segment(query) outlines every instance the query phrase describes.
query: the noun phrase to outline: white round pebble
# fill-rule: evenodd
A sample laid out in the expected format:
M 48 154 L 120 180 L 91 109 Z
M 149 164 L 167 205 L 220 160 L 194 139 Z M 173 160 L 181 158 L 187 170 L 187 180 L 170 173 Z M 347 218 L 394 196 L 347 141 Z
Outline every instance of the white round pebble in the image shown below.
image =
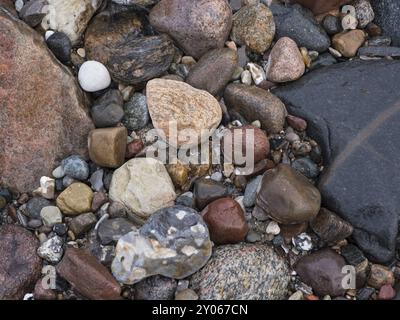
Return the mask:
M 97 61 L 87 61 L 83 63 L 79 71 L 78 76 L 79 83 L 83 90 L 89 92 L 94 92 L 102 90 L 108 87 L 111 83 L 111 78 L 109 73 L 106 67 L 101 63 Z
M 15 3 L 15 9 L 17 12 L 21 12 L 20 11 L 24 5 L 24 1 L 22 0 L 16 0 Z
M 222 181 L 223 177 L 222 173 L 220 172 L 215 172 L 211 175 L 211 179 L 218 182 Z
M 84 48 L 80 48 L 77 50 L 77 54 L 81 57 L 84 58 L 86 56 L 86 52 Z
M 47 41 L 51 35 L 52 36 L 55 32 L 52 30 L 48 30 L 47 32 L 46 30 L 45 37 L 46 42 Z
M 281 231 L 279 225 L 275 221 L 271 221 L 268 225 L 266 229 L 266 233 L 269 234 L 274 235 L 278 235 L 280 232 Z

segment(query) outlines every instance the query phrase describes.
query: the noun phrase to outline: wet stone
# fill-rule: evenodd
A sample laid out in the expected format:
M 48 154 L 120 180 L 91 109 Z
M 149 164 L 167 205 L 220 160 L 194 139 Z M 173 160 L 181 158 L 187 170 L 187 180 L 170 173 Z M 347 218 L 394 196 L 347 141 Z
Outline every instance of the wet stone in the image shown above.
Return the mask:
M 140 93 L 135 93 L 128 102 L 124 103 L 124 116 L 122 120 L 123 124 L 130 130 L 135 130 L 133 131 L 139 130 L 145 127 L 149 121 L 150 118 L 146 100 L 146 96 Z
M 36 219 L 40 219 L 41 217 L 40 212 L 41 214 L 41 210 L 45 207 L 51 206 L 51 202 L 48 200 L 44 198 L 40 197 L 35 197 L 31 199 L 30 199 L 26 205 L 26 210 L 30 217 Z
M 121 237 L 128 233 L 132 231 L 136 231 L 137 229 L 135 225 L 127 219 L 123 218 L 116 218 L 114 219 L 110 219 L 103 221 L 99 226 L 98 231 L 98 236 L 100 241 L 102 245 L 107 245 L 112 243 L 116 243 Z
M 222 183 L 214 181 L 210 179 L 201 178 L 196 181 L 194 185 L 193 194 L 195 201 L 196 206 L 199 210 L 203 210 L 207 205 L 213 201 L 228 195 L 228 191 L 226 187 Z

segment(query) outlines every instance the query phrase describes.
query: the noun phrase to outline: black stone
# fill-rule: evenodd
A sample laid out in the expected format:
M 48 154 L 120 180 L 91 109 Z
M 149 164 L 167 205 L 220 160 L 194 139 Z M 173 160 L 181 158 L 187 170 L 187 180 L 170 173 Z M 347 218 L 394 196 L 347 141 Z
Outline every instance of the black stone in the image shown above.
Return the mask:
M 65 64 L 69 62 L 71 53 L 72 47 L 71 41 L 67 35 L 61 32 L 56 32 L 50 36 L 46 41 L 47 45 L 59 61 Z
M 310 70 L 314 70 L 319 68 L 329 66 L 337 63 L 337 61 L 335 57 L 334 57 L 329 53 L 324 53 L 318 57 L 317 60 L 313 61 L 311 65 Z
M 25 4 L 19 13 L 20 18 L 30 26 L 35 27 L 39 24 L 40 24 L 46 14 L 45 14 L 43 8 L 44 10 L 45 5 L 47 5 L 47 1 L 43 0 L 37 0 L 33 1 L 25 2 Z
M 400 2 L 397 0 L 372 0 L 371 3 L 374 10 L 375 16 L 374 22 L 382 28 L 384 34 L 392 37 L 393 43 L 395 45 L 400 46 Z
M 296 159 L 292 164 L 292 167 L 299 172 L 305 176 L 310 179 L 314 179 L 318 177 L 319 175 L 319 169 L 316 163 L 313 162 L 310 158 L 306 157 Z
M 58 223 L 53 226 L 53 231 L 59 236 L 63 236 L 67 234 L 68 230 L 68 226 L 66 224 L 62 223 Z
M 196 206 L 199 210 L 203 210 L 207 205 L 213 201 L 228 195 L 228 191 L 226 187 L 222 183 L 214 181 L 210 179 L 201 178 L 195 181 L 193 193 L 195 201 Z
M 11 202 L 13 197 L 12 196 L 11 192 L 6 188 L 0 188 L 0 196 L 4 198 L 8 203 Z
M 322 22 L 322 25 L 325 30 L 329 35 L 333 35 L 341 32 L 342 30 L 341 22 L 339 18 L 335 16 L 331 15 L 326 15 Z
M 400 177 L 397 173 L 400 169 L 399 155 L 400 145 L 398 126 L 400 122 L 400 61 L 381 60 L 379 61 L 354 61 L 343 63 L 313 71 L 294 83 L 272 91 L 285 102 L 291 114 L 306 119 L 308 124 L 308 134 L 318 142 L 322 149 L 326 169 L 321 178 L 318 186 L 322 194 L 324 206 L 340 215 L 354 226 L 353 237 L 357 244 L 367 255 L 370 260 L 381 263 L 390 262 L 394 257 L 400 209 L 400 198 L 397 193 L 400 188 Z
M 270 7 L 273 14 L 276 27 L 276 33 L 275 38 L 278 39 L 282 37 L 288 37 L 292 39 L 297 43 L 299 47 L 305 47 L 310 50 L 315 50 L 319 52 L 324 52 L 330 47 L 330 38 L 324 30 L 315 19 L 311 11 L 297 4 L 293 5 L 288 5 L 286 6 L 274 3 Z
M 366 258 L 360 249 L 356 246 L 352 244 L 349 244 L 341 248 L 341 255 L 345 258 L 346 262 L 350 264 L 351 265 L 356 266 L 365 261 Z
M 357 300 L 369 300 L 369 299 L 374 292 L 375 294 L 375 289 L 368 287 L 364 287 L 366 288 L 360 288 L 362 289 L 358 290 L 356 296 Z
M 97 128 L 110 127 L 116 126 L 122 119 L 124 115 L 123 107 L 123 99 L 119 90 L 110 90 L 96 100 L 91 110 L 91 115 L 94 123 Z

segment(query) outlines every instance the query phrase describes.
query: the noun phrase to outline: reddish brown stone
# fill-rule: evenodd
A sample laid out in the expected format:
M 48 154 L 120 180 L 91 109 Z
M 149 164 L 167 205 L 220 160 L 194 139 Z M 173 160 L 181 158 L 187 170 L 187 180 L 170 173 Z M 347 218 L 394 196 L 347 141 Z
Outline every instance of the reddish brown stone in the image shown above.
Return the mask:
M 379 291 L 378 298 L 380 300 L 391 300 L 396 296 L 396 292 L 393 287 L 389 284 L 385 284 L 387 285 L 383 285 Z
M 143 141 L 139 139 L 137 139 L 127 144 L 125 158 L 130 159 L 136 156 L 144 147 Z
M 36 284 L 34 290 L 34 299 L 37 300 L 56 300 L 57 296 L 55 292 L 51 289 L 44 289 L 42 281 L 44 279 L 39 279 Z
M 77 292 L 90 299 L 95 300 L 116 300 L 120 299 L 121 288 L 118 283 L 109 272 L 94 256 L 90 255 L 81 249 L 72 248 L 68 248 L 61 262 L 57 266 L 57 271 L 59 275 L 70 283 Z
M 221 198 L 209 204 L 201 213 L 210 231 L 210 237 L 213 242 L 217 244 L 226 244 L 235 243 L 243 241 L 248 231 L 248 225 L 244 216 L 243 210 L 237 201 L 230 198 Z
M 0 0 L 0 7 L 7 9 L 7 10 L 15 16 L 17 17 L 18 15 L 15 9 L 14 2 L 11 0 Z
M 230 149 L 225 149 L 225 147 L 231 148 L 232 152 L 232 156 L 230 158 L 228 154 L 224 154 L 228 159 L 229 162 L 232 158 L 234 164 L 239 165 L 244 165 L 248 157 L 252 154 L 254 158 L 254 163 L 257 163 L 262 160 L 266 158 L 270 150 L 269 141 L 266 134 L 260 129 L 251 125 L 246 125 L 239 128 L 232 128 L 230 131 L 230 136 L 228 139 L 228 134 L 224 136 L 222 147 L 222 153 Z M 230 143 L 230 146 L 227 146 L 227 143 Z M 250 140 L 254 137 L 253 141 Z M 246 146 L 248 142 L 249 146 Z
M 275 167 L 275 163 L 272 160 L 268 159 L 264 159 L 259 162 L 255 164 L 253 169 L 251 173 L 247 174 L 246 175 L 247 178 L 250 179 L 253 177 L 257 176 L 262 174 L 268 170 L 272 169 Z
M 286 118 L 287 121 L 290 126 L 294 129 L 298 131 L 305 131 L 307 128 L 307 122 L 303 119 L 295 116 L 289 115 Z
M 291 3 L 298 3 L 305 7 L 310 9 L 311 10 L 312 10 L 315 15 L 327 12 L 338 8 L 342 5 L 343 5 L 352 1 L 353 0 L 291 0 Z
M 32 290 L 38 278 L 40 277 L 42 264 L 41 260 L 36 253 L 40 242 L 27 230 L 17 225 L 6 225 L 0 228 L 0 300 L 16 299 L 22 299 L 24 295 Z
M 374 288 L 379 289 L 386 284 L 393 285 L 395 281 L 394 274 L 389 268 L 382 265 L 377 264 L 373 264 L 370 270 L 370 274 L 368 280 L 368 285 Z
M 108 195 L 103 192 L 95 192 L 93 196 L 92 205 L 92 211 L 95 212 L 104 204 L 108 201 Z
M 71 154 L 79 154 L 86 157 L 87 149 L 87 134 L 93 127 L 87 109 L 85 96 L 79 88 L 75 78 L 68 69 L 60 64 L 49 51 L 42 37 L 23 22 L 12 18 L 0 9 L 0 86 L 0 183 L 22 192 L 30 192 L 39 186 L 39 180 L 41 176 L 50 176 L 58 161 Z

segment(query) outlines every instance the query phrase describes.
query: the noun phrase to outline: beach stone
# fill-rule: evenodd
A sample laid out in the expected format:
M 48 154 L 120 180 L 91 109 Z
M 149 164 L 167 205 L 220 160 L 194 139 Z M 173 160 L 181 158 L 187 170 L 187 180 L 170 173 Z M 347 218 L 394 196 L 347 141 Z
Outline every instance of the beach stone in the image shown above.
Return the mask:
M 22 227 L 15 225 L 4 225 L 0 227 L 0 277 L 1 281 L 0 292 L 0 300 L 21 300 L 27 292 L 30 292 L 41 274 L 42 263 L 40 258 L 36 255 L 36 251 L 39 246 L 39 242 L 34 235 Z
M 270 46 L 274 38 L 275 32 L 275 25 L 272 13 L 268 7 L 261 3 L 253 5 L 245 5 L 233 15 L 233 24 L 231 34 L 231 39 L 237 44 L 241 46 L 245 46 L 256 53 L 261 54 L 265 52 Z
M 334 251 L 330 249 L 322 249 L 299 259 L 295 266 L 295 270 L 304 283 L 312 287 L 315 293 L 321 296 L 329 295 L 333 297 L 341 296 L 345 293 L 345 289 L 342 286 L 342 281 L 346 274 L 341 272 L 346 263 L 344 259 Z
M 175 300 L 198 300 L 199 298 L 195 291 L 191 289 L 185 289 L 181 291 L 180 291 L 175 294 Z
M 400 47 L 378 46 L 371 46 L 367 47 L 361 47 L 358 51 L 358 56 L 363 57 L 361 56 L 374 57 L 388 57 L 399 58 L 400 56 Z
M 96 217 L 92 212 L 87 212 L 89 213 L 85 213 L 73 218 L 72 219 L 69 223 L 69 228 L 74 234 L 74 235 L 78 237 L 82 235 L 88 231 L 93 227 L 94 227 L 97 222 L 97 218 Z
M 110 86 L 111 82 L 111 78 L 109 72 L 105 66 L 101 63 L 97 61 L 91 60 L 85 62 L 80 66 L 78 76 L 78 80 L 81 87 L 84 91 L 89 92 L 94 92 L 99 91 L 105 89 Z
M 290 273 L 286 261 L 275 253 L 272 247 L 268 245 L 246 244 L 217 246 L 211 258 L 205 267 L 191 277 L 190 281 L 191 287 L 198 295 L 201 300 L 276 300 L 285 299 L 287 294 L 287 289 L 290 279 Z
M 319 24 L 309 10 L 298 5 L 283 5 L 276 3 L 270 4 L 270 10 L 272 11 L 276 27 L 276 39 L 279 39 L 283 37 L 288 37 L 295 41 L 299 47 L 304 47 L 310 50 L 314 50 L 320 52 L 326 51 L 330 45 L 330 39 L 324 29 Z
M 67 63 L 71 60 L 70 55 L 71 55 L 72 45 L 70 40 L 68 36 L 65 34 L 61 32 L 54 32 L 50 37 L 46 39 L 46 43 L 49 48 L 53 53 L 59 61 L 65 64 Z
M 333 35 L 338 33 L 342 31 L 343 30 L 342 27 L 341 22 L 339 18 L 333 15 L 327 14 L 322 21 L 322 25 L 328 35 Z
M 127 6 L 131 5 L 146 6 L 150 6 L 160 1 L 161 0 L 112 0 L 114 3 Z
M 128 159 L 134 158 L 137 155 L 143 150 L 144 146 L 144 145 L 143 141 L 139 139 L 135 139 L 130 143 L 128 143 L 126 147 L 126 151 L 125 158 Z
M 135 158 L 130 160 L 114 172 L 111 183 L 109 193 L 110 200 L 119 202 L 141 219 L 146 219 L 157 210 L 172 204 L 176 197 L 173 184 L 163 164 L 159 161 L 152 158 Z
M 396 292 L 392 286 L 387 284 L 381 287 L 379 291 L 378 298 L 380 300 L 391 300 L 396 296 Z
M 238 60 L 237 52 L 228 48 L 221 48 L 212 50 L 203 55 L 190 71 L 186 80 L 186 82 L 195 88 L 205 90 L 214 96 L 220 93 L 231 79 L 234 72 L 237 66 Z
M 232 24 L 232 12 L 226 0 L 205 0 L 201 1 L 193 0 L 162 0 L 156 4 L 150 12 L 149 19 L 152 26 L 159 32 L 168 34 L 175 40 L 185 53 L 197 59 L 210 50 L 217 48 L 222 48 L 229 35 Z
M 38 187 L 40 176 L 50 176 L 51 172 L 59 161 L 71 153 L 83 155 L 87 154 L 86 143 L 86 136 L 93 126 L 87 111 L 87 101 L 78 87 L 75 79 L 72 74 L 55 59 L 48 49 L 41 36 L 21 21 L 12 18 L 4 9 L 0 8 L 0 53 L 2 57 L 1 78 L 2 88 L 0 96 L 3 106 L 0 111 L 0 143 L 3 147 L 0 158 L 0 184 L 22 192 L 30 192 Z M 16 83 L 23 83 L 25 90 L 17 90 Z M 40 60 L 40 64 L 31 62 Z
M 61 165 L 61 166 L 65 176 L 66 175 L 74 179 L 83 181 L 87 179 L 89 176 L 89 166 L 85 160 L 81 157 L 78 155 L 73 155 L 62 160 Z
M 195 200 L 195 204 L 198 209 L 202 210 L 210 203 L 220 198 L 226 197 L 228 194 L 228 190 L 221 182 L 217 182 L 213 180 L 204 178 L 199 178 L 201 179 L 196 180 L 194 184 L 193 192 L 193 196 Z
M 332 44 L 333 48 L 337 50 L 345 57 L 350 58 L 356 55 L 358 50 L 362 45 L 365 41 L 365 33 L 361 30 L 357 29 L 343 32 L 335 35 L 332 39 Z
M 272 91 L 277 95 L 289 106 L 291 114 L 304 118 L 308 123 L 308 134 L 316 140 L 322 149 L 324 164 L 326 168 L 319 182 L 318 187 L 323 197 L 324 207 L 336 213 L 354 226 L 352 238 L 373 262 L 387 263 L 394 257 L 398 227 L 398 210 L 399 204 L 393 188 L 400 185 L 400 180 L 394 173 L 398 165 L 390 160 L 396 158 L 395 148 L 400 148 L 399 141 L 393 136 L 400 118 L 399 94 L 396 85 L 400 80 L 400 63 L 396 61 L 385 61 L 355 61 L 343 63 L 313 71 L 295 83 Z M 374 149 L 366 148 L 367 144 Z M 373 150 L 379 150 L 378 154 Z M 389 163 L 382 159 L 388 159 Z M 359 74 L 363 75 L 360 79 Z
M 34 290 L 34 300 L 56 300 L 57 298 L 56 292 L 54 290 L 50 289 L 46 289 L 43 285 L 43 280 L 45 279 L 39 279 L 36 283 Z
M 212 95 L 205 91 L 194 88 L 187 83 L 172 80 L 158 79 L 153 79 L 147 83 L 146 92 L 148 106 L 153 125 L 159 131 L 163 132 L 167 141 L 171 138 L 170 144 L 179 147 L 183 145 L 188 146 L 196 145 L 204 141 L 210 137 L 204 130 L 209 130 L 211 134 L 220 123 L 222 118 L 222 113 L 221 108 L 218 102 Z M 172 120 L 177 127 L 178 138 L 169 136 L 169 125 Z M 192 139 L 184 134 L 189 133 L 196 134 L 199 139 Z
M 41 209 L 40 214 L 41 217 L 44 225 L 49 227 L 53 227 L 55 224 L 62 223 L 62 218 L 63 220 L 62 214 L 59 208 L 55 206 L 46 206 Z
M 40 197 L 33 197 L 27 202 L 26 207 L 27 212 L 30 218 L 35 219 L 40 219 L 41 215 L 41 211 L 44 207 L 51 206 L 51 202 L 48 200 L 44 198 Z
M 37 254 L 42 258 L 47 261 L 54 264 L 59 262 L 61 259 L 64 251 L 63 250 L 63 241 L 60 237 L 56 235 L 56 236 L 50 238 L 43 243 L 41 245 L 37 250 Z
M 93 197 L 93 193 L 90 187 L 82 183 L 78 182 L 77 183 L 73 183 L 67 188 L 57 197 L 56 202 L 57 206 L 64 214 L 73 216 L 90 211 Z
M 46 0 L 48 6 L 47 8 L 46 15 L 42 18 L 41 27 L 45 30 L 52 30 L 62 32 L 68 36 L 74 45 L 78 42 L 92 17 L 102 4 L 103 0 L 71 0 L 67 2 L 58 0 Z
M 126 149 L 127 139 L 127 131 L 125 127 L 115 127 L 113 128 L 106 128 L 94 129 L 89 133 L 88 142 L 89 156 L 92 161 L 96 164 L 102 167 L 112 168 L 116 168 L 120 166 L 124 163 Z
M 226 88 L 224 94 L 224 100 L 228 108 L 234 110 L 243 116 L 247 121 L 251 122 L 257 120 L 259 120 L 261 124 L 261 128 L 267 131 L 267 133 L 278 133 L 282 130 L 285 123 L 285 118 L 287 114 L 285 106 L 278 97 L 270 93 L 270 92 L 254 86 L 249 86 L 242 84 L 229 84 Z
M 82 249 L 78 249 L 70 247 L 66 251 L 63 258 L 56 268 L 58 274 L 63 278 L 69 282 L 74 289 L 85 297 L 92 300 L 119 300 L 121 291 L 120 286 L 107 269 L 93 256 L 89 254 Z
M 246 187 L 244 195 L 243 203 L 245 207 L 253 207 L 255 204 L 258 190 L 262 180 L 262 176 L 257 176 L 246 185 Z
M 160 35 L 156 35 L 152 32 L 148 22 L 141 14 L 133 9 L 128 8 L 127 10 L 118 10 L 114 11 L 110 9 L 104 10 L 93 19 L 86 32 L 85 39 L 85 48 L 87 55 L 90 59 L 99 61 L 107 67 L 115 81 L 134 85 L 139 85 L 151 79 L 162 75 L 168 70 L 172 62 L 175 51 L 172 39 L 164 34 Z
M 177 286 L 177 280 L 157 275 L 146 278 L 133 286 L 134 290 L 134 294 L 135 300 L 173 300 L 174 296 Z
M 295 81 L 303 75 L 305 71 L 305 65 L 301 54 L 295 42 L 291 39 L 287 37 L 281 37 L 276 43 L 272 49 L 270 55 L 269 54 L 268 66 L 266 70 L 267 79 L 273 82 L 284 82 Z
M 372 0 L 371 2 L 375 15 L 374 22 L 381 27 L 385 35 L 387 35 L 391 37 L 393 41 L 393 45 L 400 46 L 400 31 L 399 27 L 400 11 L 400 3 L 395 0 Z
M 266 213 L 270 217 L 280 223 L 285 224 L 298 224 L 312 220 L 319 213 L 321 202 L 321 196 L 318 190 L 304 176 L 287 165 L 281 164 L 275 168 L 265 172 L 260 189 L 257 196 L 256 205 Z
M 19 17 L 31 27 L 35 27 L 39 24 L 40 24 L 43 18 L 46 14 L 46 10 L 45 6 L 47 5 L 47 1 L 43 0 L 35 0 L 37 1 L 33 1 L 25 2 L 25 3 L 19 12 Z
M 244 240 L 249 230 L 244 214 L 243 210 L 238 202 L 230 198 L 222 198 L 212 202 L 205 207 L 201 213 L 202 216 L 209 229 L 211 240 L 216 244 L 233 244 Z
M 147 105 L 146 96 L 140 93 L 134 93 L 130 100 L 124 104 L 124 116 L 122 121 L 125 126 L 128 130 L 132 130 L 134 131 L 142 129 L 147 125 L 150 119 L 149 113 Z
M 99 192 L 104 190 L 104 182 L 103 184 L 104 171 L 103 169 L 99 169 L 92 173 L 92 174 L 89 180 L 92 188 L 95 191 Z
M 395 281 L 394 275 L 392 271 L 387 267 L 382 265 L 374 264 L 372 264 L 370 269 L 370 273 L 367 281 L 368 285 L 374 288 L 379 290 L 381 287 L 387 284 L 390 285 L 394 285 Z
M 355 8 L 356 16 L 356 17 L 358 21 L 358 26 L 361 28 L 365 28 L 368 24 L 374 20 L 375 16 L 374 11 L 369 0 L 356 0 L 351 3 L 351 5 Z
M 316 15 L 328 12 L 332 10 L 337 9 L 344 4 L 346 4 L 352 1 L 353 0 L 326 0 L 322 1 L 318 0 L 290 0 L 290 2 L 294 3 L 298 3 L 305 7 L 311 9 L 315 15 Z
M 133 223 L 128 220 L 124 218 L 116 218 L 114 219 L 109 219 L 104 221 L 99 225 L 98 232 L 98 236 L 100 241 L 102 245 L 107 245 L 111 243 L 115 243 L 123 236 L 128 233 L 132 231 L 136 231 L 137 229 Z
M 176 164 L 170 164 L 166 167 L 169 174 L 173 182 L 176 187 L 181 188 L 185 186 L 188 181 L 189 177 L 190 169 L 188 165 L 184 165 L 179 161 L 178 160 Z
M 96 128 L 111 127 L 116 126 L 122 119 L 124 115 L 123 107 L 123 99 L 121 93 L 117 90 L 109 90 L 103 95 L 95 101 L 91 109 L 91 115 Z
M 293 168 L 305 176 L 310 179 L 315 179 L 319 176 L 320 172 L 320 171 L 316 163 L 309 158 L 307 157 L 301 157 L 292 162 L 292 168 Z
M 165 208 L 153 213 L 146 223 L 142 226 L 140 230 L 131 232 L 120 238 L 117 244 L 116 251 L 116 256 L 111 267 L 114 277 L 120 282 L 127 284 L 133 284 L 147 277 L 154 275 L 160 275 L 171 278 L 180 279 L 186 278 L 203 267 L 211 256 L 211 244 L 207 227 L 198 212 L 190 208 L 179 206 L 172 206 L 174 207 Z

